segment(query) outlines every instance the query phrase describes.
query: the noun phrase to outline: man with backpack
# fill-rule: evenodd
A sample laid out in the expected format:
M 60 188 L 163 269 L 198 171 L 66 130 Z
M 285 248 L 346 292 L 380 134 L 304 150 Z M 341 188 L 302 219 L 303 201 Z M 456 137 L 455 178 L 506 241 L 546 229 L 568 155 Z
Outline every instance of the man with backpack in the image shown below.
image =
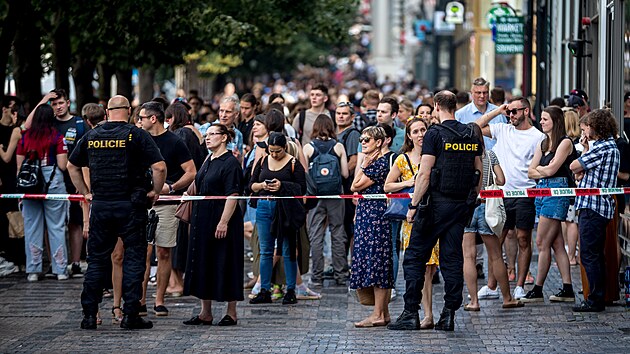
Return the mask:
M 306 146 L 311 140 L 314 122 L 318 115 L 323 114 L 327 116 L 332 120 L 331 114 L 326 108 L 326 104 L 328 100 L 328 88 L 322 84 L 317 84 L 309 91 L 309 96 L 311 107 L 310 109 L 301 111 L 293 122 L 293 127 L 298 134 L 298 138 L 303 146 Z
M 307 179 L 310 179 L 310 194 L 319 196 L 338 195 L 342 193 L 342 179 L 348 177 L 348 167 L 346 153 L 342 144 L 337 142 L 333 123 L 328 115 L 320 114 L 315 120 L 311 137 L 313 140 L 303 147 L 303 151 L 309 167 Z M 338 285 L 345 285 L 348 278 L 348 268 L 346 254 L 346 234 L 344 230 L 344 200 L 334 199 L 319 199 L 314 209 L 309 212 L 307 223 L 313 263 L 312 269 L 311 284 L 315 286 L 321 286 L 323 282 L 324 265 L 323 246 L 327 221 L 330 228 L 331 234 L 332 263 L 334 271 L 334 278 Z
M 55 123 L 55 127 L 63 137 L 68 150 L 68 155 L 71 154 L 76 144 L 89 128 L 86 122 L 79 116 L 73 116 L 70 112 L 70 102 L 69 97 L 64 89 L 54 89 L 44 96 L 38 105 L 49 104 L 53 108 L 56 119 Z M 83 230 L 84 222 L 82 212 L 81 203 L 77 201 L 71 201 L 70 204 L 68 226 L 70 245 L 70 257 L 71 267 L 70 274 L 74 277 L 84 277 L 80 265 L 80 258 L 83 246 Z M 72 194 L 77 192 L 67 170 L 63 172 L 67 192 Z M 33 115 L 32 113 L 28 116 L 25 126 L 26 129 L 30 128 Z

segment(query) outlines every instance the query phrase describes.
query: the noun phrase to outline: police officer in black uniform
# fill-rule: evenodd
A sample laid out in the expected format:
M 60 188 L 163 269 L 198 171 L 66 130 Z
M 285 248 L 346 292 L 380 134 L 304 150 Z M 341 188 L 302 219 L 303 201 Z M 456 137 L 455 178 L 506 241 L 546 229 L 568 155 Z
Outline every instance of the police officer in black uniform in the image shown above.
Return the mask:
M 390 330 L 420 330 L 419 312 L 426 266 L 433 248 L 439 239 L 440 245 L 440 267 L 445 283 L 444 307 L 434 329 L 454 331 L 454 313 L 462 305 L 463 275 L 463 263 L 462 242 L 463 232 L 472 214 L 481 182 L 479 177 L 482 169 L 480 138 L 475 136 L 471 126 L 465 125 L 455 120 L 456 96 L 448 91 L 441 91 L 434 96 L 435 108 L 441 123 L 430 128 L 424 136 L 423 154 L 412 200 L 406 219 L 413 224 L 409 245 L 406 250 L 403 265 L 406 286 L 404 311 L 395 322 L 388 325 Z
M 119 236 L 123 240 L 125 251 L 123 265 L 123 281 L 124 317 L 120 324 L 121 328 L 136 329 L 152 328 L 152 322 L 145 320 L 138 316 L 142 291 L 142 282 L 144 278 L 147 243 L 146 234 L 147 210 L 158 198 L 165 180 L 166 166 L 156 144 L 148 133 L 128 123 L 131 110 L 128 100 L 122 96 L 116 96 L 108 101 L 108 121 L 88 132 L 78 143 L 69 159 L 68 167 L 73 183 L 91 204 L 89 235 L 87 246 L 87 259 L 88 265 L 81 300 L 84 316 L 80 327 L 84 329 L 96 329 L 96 317 L 102 297 L 102 290 L 107 277 L 111 254 Z M 82 175 L 81 167 L 89 167 L 91 187 L 89 189 Z M 148 177 L 149 167 L 152 171 L 152 177 Z

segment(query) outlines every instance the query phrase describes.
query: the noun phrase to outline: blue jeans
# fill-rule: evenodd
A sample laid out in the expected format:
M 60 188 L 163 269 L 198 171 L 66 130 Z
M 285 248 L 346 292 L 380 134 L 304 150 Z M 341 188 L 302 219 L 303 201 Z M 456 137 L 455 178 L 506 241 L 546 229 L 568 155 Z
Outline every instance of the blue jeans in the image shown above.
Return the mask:
M 69 201 L 59 200 L 41 200 L 25 199 L 21 202 L 23 207 L 22 212 L 24 219 L 25 235 L 26 273 L 42 273 L 42 257 L 44 248 L 43 241 L 45 224 L 48 231 L 48 237 L 51 254 L 50 258 L 53 274 L 65 274 L 67 265 L 68 258 L 65 234 L 65 227 L 69 205 Z M 66 190 L 62 172 L 58 168 L 48 190 L 48 194 L 65 194 Z M 45 180 L 48 181 L 53 170 L 53 166 L 44 166 L 42 170 Z
M 548 218 L 562 221 L 566 220 L 570 203 L 570 197 L 535 197 L 535 203 L 537 216 L 542 216 Z M 561 177 L 556 177 L 554 178 L 544 178 L 540 179 L 537 185 L 537 188 L 568 188 L 568 182 L 567 178 Z
M 259 200 L 256 212 L 256 220 L 258 232 L 260 255 L 260 265 L 261 287 L 263 289 L 270 290 L 271 286 L 271 278 L 273 266 L 274 242 L 276 235 L 271 235 L 271 225 L 276 205 L 276 201 L 264 200 Z M 297 269 L 297 260 L 291 260 L 291 255 L 296 253 L 297 249 L 291 249 L 288 240 L 282 243 L 283 246 L 282 253 L 284 260 L 284 268 L 285 272 L 287 289 L 295 289 L 296 285 Z
M 579 209 L 578 223 L 580 242 L 580 260 L 585 270 L 589 286 L 588 304 L 592 306 L 604 306 L 604 302 L 606 277 L 604 251 L 606 235 L 606 226 L 610 220 L 590 209 Z

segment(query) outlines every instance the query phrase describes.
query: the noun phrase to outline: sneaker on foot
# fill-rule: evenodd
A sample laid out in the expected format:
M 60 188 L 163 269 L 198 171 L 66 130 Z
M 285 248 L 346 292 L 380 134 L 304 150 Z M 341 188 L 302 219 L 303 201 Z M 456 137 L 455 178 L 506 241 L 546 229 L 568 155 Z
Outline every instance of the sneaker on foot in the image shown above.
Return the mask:
M 517 300 L 519 300 L 525 297 L 526 294 L 525 293 L 523 287 L 519 286 L 516 286 L 513 293 L 513 298 Z
M 315 292 L 307 287 L 303 284 L 302 288 L 301 286 L 296 287 L 296 298 L 299 300 L 317 300 L 321 299 L 322 295 L 319 293 Z
M 154 306 L 154 314 L 157 316 L 168 316 L 169 313 L 167 308 L 163 305 L 158 305 L 160 306 Z
M 79 278 L 84 276 L 79 263 L 73 263 L 71 267 L 71 271 L 70 273 L 73 278 Z
M 61 280 L 61 281 L 69 279 L 69 276 L 68 275 L 64 273 L 65 274 L 58 274 L 57 276 L 57 280 Z
M 30 273 L 32 274 L 28 274 L 27 279 L 27 281 L 31 282 L 35 282 L 39 280 L 38 274 L 34 273 Z
M 282 304 L 285 305 L 293 304 L 297 304 L 297 300 L 296 296 L 295 289 L 288 289 L 282 301 Z
M 253 298 L 248 302 L 251 304 L 268 304 L 272 303 L 271 297 L 271 293 L 267 290 L 265 289 L 261 289 L 259 293 Z
M 485 284 L 478 292 L 478 298 L 479 300 L 490 299 L 498 299 L 499 297 L 499 293 L 498 286 L 495 290 L 491 289 L 486 285 Z
M 530 290 L 525 296 L 520 299 L 520 301 L 525 303 L 538 302 L 544 302 L 544 297 L 542 293 L 538 293 L 533 290 Z
M 551 295 L 549 298 L 550 301 L 555 302 L 574 302 L 575 300 L 575 295 L 573 291 L 569 292 L 566 291 L 562 289 L 560 289 L 560 291 L 554 295 Z

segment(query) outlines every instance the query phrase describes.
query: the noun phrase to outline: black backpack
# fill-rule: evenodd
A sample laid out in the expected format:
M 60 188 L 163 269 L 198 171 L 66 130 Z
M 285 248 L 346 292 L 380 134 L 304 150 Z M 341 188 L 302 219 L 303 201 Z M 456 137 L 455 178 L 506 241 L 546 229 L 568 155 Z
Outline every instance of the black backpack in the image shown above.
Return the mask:
M 46 181 L 43 174 L 41 166 L 41 161 L 36 150 L 32 150 L 27 153 L 17 176 L 16 189 L 17 193 L 38 194 L 46 194 L 55 175 L 57 163 L 54 164 L 50 179 Z
M 337 142 L 336 142 L 326 151 L 321 151 L 312 141 L 311 144 L 318 155 L 310 161 L 308 173 L 313 185 L 312 195 L 336 195 L 342 193 L 342 179 L 339 158 L 334 152 L 334 148 Z

